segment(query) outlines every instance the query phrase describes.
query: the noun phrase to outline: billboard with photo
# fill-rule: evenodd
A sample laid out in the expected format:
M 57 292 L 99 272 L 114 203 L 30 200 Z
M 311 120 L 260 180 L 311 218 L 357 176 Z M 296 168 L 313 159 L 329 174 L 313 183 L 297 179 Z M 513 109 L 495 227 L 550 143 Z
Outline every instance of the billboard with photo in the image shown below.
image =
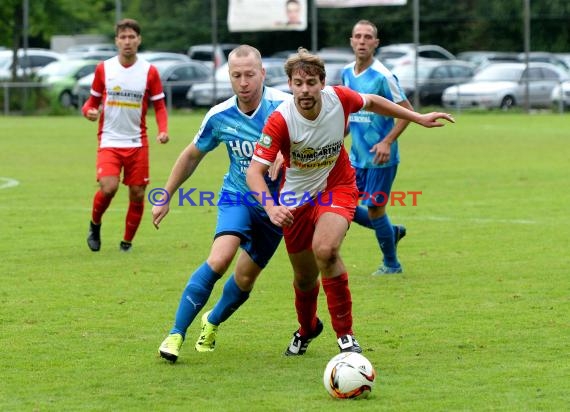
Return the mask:
M 230 0 L 228 10 L 228 27 L 230 32 L 273 31 L 304 31 L 307 27 L 307 0 Z

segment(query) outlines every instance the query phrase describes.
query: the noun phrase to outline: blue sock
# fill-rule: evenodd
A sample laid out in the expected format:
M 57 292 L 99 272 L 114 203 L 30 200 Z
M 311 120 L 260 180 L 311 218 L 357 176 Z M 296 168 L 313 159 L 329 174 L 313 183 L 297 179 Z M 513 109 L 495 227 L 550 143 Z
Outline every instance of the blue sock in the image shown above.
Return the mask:
M 394 237 L 393 227 L 387 214 L 384 215 L 371 221 L 374 228 L 376 237 L 380 246 L 382 252 L 384 256 L 383 261 L 386 266 L 394 268 L 401 266 L 397 258 Z
M 234 275 L 232 274 L 225 283 L 222 295 L 207 318 L 209 322 L 215 325 L 219 325 L 226 320 L 249 298 L 250 292 L 243 292 L 238 286 L 235 281 Z
M 368 208 L 364 206 L 358 206 L 355 211 L 355 214 L 353 220 L 356 223 L 360 225 L 368 228 L 373 229 L 373 226 L 368 214 Z
M 184 337 L 189 326 L 206 303 L 216 282 L 221 276 L 212 270 L 205 261 L 191 276 L 183 292 L 176 314 L 174 326 L 170 333 L 179 333 Z

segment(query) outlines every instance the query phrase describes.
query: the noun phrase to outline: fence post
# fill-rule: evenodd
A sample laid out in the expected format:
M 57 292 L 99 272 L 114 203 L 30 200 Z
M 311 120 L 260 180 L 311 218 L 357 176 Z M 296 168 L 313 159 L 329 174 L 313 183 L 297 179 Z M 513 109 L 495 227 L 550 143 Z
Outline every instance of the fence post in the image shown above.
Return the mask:
M 4 83 L 4 96 L 3 94 L 4 101 L 4 105 L 3 103 L 4 109 L 4 114 L 6 117 L 9 113 L 9 89 L 7 83 Z

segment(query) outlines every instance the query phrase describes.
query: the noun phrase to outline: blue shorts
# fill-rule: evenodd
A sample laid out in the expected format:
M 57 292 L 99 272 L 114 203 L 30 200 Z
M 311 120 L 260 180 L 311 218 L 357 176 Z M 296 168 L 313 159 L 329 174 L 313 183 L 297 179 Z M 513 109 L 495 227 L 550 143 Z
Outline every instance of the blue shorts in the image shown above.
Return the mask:
M 245 204 L 218 204 L 218 216 L 216 230 L 214 238 L 224 235 L 235 235 L 241 239 L 240 247 L 247 252 L 254 262 L 263 269 L 265 267 L 276 250 L 282 238 L 282 230 L 271 223 L 269 218 L 263 209 Z
M 356 181 L 359 192 L 359 196 L 362 205 L 371 206 L 381 206 L 387 204 L 390 200 L 390 195 L 393 183 L 396 177 L 398 165 L 381 168 L 355 168 L 356 174 Z

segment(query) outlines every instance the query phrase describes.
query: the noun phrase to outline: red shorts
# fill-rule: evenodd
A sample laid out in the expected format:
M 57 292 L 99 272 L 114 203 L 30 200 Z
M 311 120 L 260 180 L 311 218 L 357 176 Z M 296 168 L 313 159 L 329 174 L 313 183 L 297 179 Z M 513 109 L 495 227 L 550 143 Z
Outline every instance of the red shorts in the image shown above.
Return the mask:
M 284 227 L 283 231 L 286 248 L 288 253 L 297 253 L 306 250 L 312 250 L 312 240 L 316 225 L 321 215 L 328 212 L 334 213 L 342 216 L 350 223 L 353 219 L 358 202 L 358 192 L 357 188 L 343 187 L 324 193 L 314 200 L 314 204 L 308 203 L 292 211 L 294 217 L 293 224 L 288 227 Z
M 132 148 L 99 148 L 97 154 L 97 180 L 99 181 L 102 177 L 113 176 L 119 177 L 123 168 L 123 184 L 128 185 L 146 186 L 149 182 L 149 159 L 147 146 Z

